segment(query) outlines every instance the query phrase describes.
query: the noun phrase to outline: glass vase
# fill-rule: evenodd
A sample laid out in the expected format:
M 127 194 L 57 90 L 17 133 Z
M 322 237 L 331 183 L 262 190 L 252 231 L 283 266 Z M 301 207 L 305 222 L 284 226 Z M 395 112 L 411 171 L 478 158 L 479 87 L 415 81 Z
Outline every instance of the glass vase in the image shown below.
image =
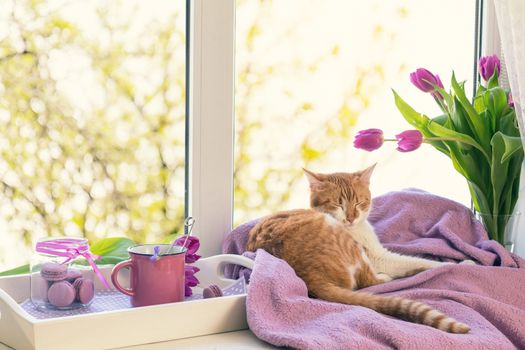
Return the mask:
M 522 225 L 523 216 L 520 211 L 516 211 L 512 214 L 504 215 L 482 214 L 484 213 L 475 212 L 476 217 L 484 226 L 490 238 L 496 240 L 504 246 L 509 251 L 513 253 L 515 252 L 515 248 L 518 236 L 518 230 Z

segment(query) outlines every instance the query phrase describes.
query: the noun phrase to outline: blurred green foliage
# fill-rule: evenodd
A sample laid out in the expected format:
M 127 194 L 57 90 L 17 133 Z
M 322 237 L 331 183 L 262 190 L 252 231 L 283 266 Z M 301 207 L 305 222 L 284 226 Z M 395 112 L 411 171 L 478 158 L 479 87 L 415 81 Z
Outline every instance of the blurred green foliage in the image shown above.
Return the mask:
M 161 22 L 152 18 L 144 22 L 139 1 L 72 1 L 18 0 L 2 2 L 0 57 L 0 199 L 2 220 L 10 227 L 0 235 L 17 235 L 29 245 L 35 237 L 67 235 L 87 237 L 92 242 L 109 235 L 124 235 L 137 242 L 156 241 L 181 229 L 184 212 L 184 120 L 185 78 L 184 49 L 184 14 L 176 7 L 167 9 Z M 76 20 L 70 13 L 87 19 Z

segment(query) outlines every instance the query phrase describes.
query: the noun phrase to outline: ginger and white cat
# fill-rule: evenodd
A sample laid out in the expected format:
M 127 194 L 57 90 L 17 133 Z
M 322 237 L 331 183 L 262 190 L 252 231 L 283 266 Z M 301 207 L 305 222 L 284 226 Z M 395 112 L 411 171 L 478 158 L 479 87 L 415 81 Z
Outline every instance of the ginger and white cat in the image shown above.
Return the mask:
M 264 218 L 250 231 L 247 250 L 254 251 L 260 247 L 275 256 L 284 259 L 306 283 L 309 294 L 324 300 L 367 307 L 379 312 L 437 328 L 451 333 L 468 333 L 470 327 L 451 318 L 423 303 L 398 297 L 374 295 L 354 290 L 389 281 L 393 279 L 412 275 L 418 272 L 443 265 L 447 263 L 398 254 L 390 251 L 382 246 L 367 219 L 371 204 L 369 185 L 374 165 L 362 171 L 350 173 L 318 174 L 305 170 L 311 189 L 310 209 L 302 209 L 280 212 Z

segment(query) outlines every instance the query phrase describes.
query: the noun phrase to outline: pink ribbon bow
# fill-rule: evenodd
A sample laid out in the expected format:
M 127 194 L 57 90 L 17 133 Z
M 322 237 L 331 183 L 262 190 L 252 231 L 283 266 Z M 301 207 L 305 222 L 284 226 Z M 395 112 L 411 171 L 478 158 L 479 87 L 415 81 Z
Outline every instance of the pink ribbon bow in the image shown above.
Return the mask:
M 94 261 L 101 257 L 92 253 L 89 251 L 89 245 L 85 239 L 79 238 L 57 238 L 36 243 L 36 252 L 42 253 L 54 256 L 64 257 L 68 258 L 60 264 L 65 264 L 74 259 L 82 255 L 87 260 L 106 289 L 111 289 L 109 284 L 97 266 Z

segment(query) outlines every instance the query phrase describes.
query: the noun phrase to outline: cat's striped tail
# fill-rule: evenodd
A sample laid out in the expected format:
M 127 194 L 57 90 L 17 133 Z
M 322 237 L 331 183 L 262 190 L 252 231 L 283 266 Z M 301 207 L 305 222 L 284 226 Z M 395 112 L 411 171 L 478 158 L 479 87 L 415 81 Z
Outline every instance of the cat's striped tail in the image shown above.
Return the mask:
M 453 319 L 423 303 L 404 298 L 375 295 L 350 290 L 331 284 L 310 288 L 310 291 L 320 299 L 352 305 L 363 306 L 374 310 L 381 313 L 404 319 L 408 321 L 424 324 L 451 333 L 466 333 L 470 330 L 469 326 Z

